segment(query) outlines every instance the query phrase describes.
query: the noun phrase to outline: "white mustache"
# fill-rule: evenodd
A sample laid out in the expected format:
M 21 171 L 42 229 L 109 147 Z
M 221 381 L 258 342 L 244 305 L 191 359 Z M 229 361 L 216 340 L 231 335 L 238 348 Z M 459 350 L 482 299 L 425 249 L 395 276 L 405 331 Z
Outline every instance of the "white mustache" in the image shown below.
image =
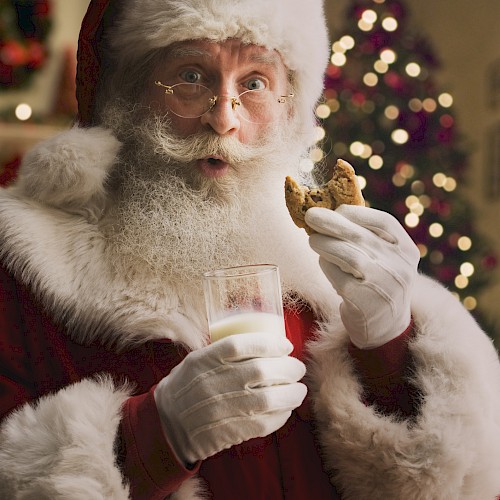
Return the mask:
M 184 162 L 192 162 L 199 159 L 212 157 L 223 158 L 226 162 L 235 166 L 253 161 L 257 161 L 263 157 L 267 157 L 275 151 L 276 145 L 276 139 L 270 140 L 262 140 L 251 145 L 242 144 L 238 139 L 228 136 L 222 137 L 213 132 L 199 132 L 195 135 L 184 138 L 175 136 L 172 132 L 169 124 L 160 119 L 156 119 L 154 123 L 149 122 L 145 125 L 153 135 L 155 140 L 155 153 L 161 156 L 165 161 Z M 272 132 L 265 137 L 273 137 Z

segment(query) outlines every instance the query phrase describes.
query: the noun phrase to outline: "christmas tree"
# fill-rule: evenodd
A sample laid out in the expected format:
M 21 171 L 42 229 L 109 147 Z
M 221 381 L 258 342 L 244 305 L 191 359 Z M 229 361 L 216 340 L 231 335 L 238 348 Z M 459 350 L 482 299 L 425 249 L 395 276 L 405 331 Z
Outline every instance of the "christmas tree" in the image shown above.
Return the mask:
M 432 76 L 440 65 L 428 42 L 410 29 L 405 5 L 399 0 L 353 0 L 348 8 L 345 27 L 334 39 L 330 64 L 327 71 L 325 98 L 317 110 L 324 136 L 322 147 L 313 152 L 313 161 L 333 164 L 338 157 L 350 161 L 357 171 L 368 206 L 389 212 L 397 217 L 417 244 L 421 253 L 421 271 L 446 285 L 478 319 L 482 319 L 477 294 L 488 282 L 491 271 L 496 265 L 496 259 L 487 243 L 475 230 L 473 209 L 459 190 L 467 163 L 467 149 L 453 112 L 453 96 L 439 89 Z

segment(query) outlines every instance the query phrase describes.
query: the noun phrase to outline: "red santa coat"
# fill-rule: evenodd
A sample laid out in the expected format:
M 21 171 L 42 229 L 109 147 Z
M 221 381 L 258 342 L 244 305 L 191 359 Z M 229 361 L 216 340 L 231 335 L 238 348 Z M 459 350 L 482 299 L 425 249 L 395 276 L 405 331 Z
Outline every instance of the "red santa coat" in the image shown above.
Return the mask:
M 168 339 L 149 341 L 125 352 L 117 352 L 96 342 L 91 345 L 78 344 L 56 327 L 24 287 L 16 282 L 4 269 L 0 268 L 0 348 L 1 383 L 0 417 L 6 416 L 14 408 L 87 378 L 99 375 L 108 375 L 118 384 L 130 381 L 134 386 L 134 395 L 126 400 L 117 442 L 122 451 L 122 468 L 129 483 L 133 498 L 142 499 L 164 498 L 178 489 L 181 483 L 198 473 L 206 487 L 207 498 L 238 498 L 252 500 L 259 498 L 282 498 L 297 500 L 308 497 L 326 499 L 340 498 L 324 470 L 314 435 L 314 426 L 308 399 L 293 414 L 285 426 L 269 436 L 252 440 L 222 452 L 190 471 L 177 462 L 163 436 L 153 397 L 153 389 L 156 383 L 184 358 L 187 353 Z M 406 390 L 401 376 L 406 340 L 403 335 L 392 347 L 372 351 L 370 357 L 382 362 L 386 373 L 401 390 L 393 392 L 393 407 L 405 406 Z M 286 334 L 295 347 L 292 355 L 304 360 L 304 345 L 313 330 L 313 317 L 309 310 L 300 314 L 286 313 Z M 378 377 L 372 380 L 372 396 L 376 399 L 376 391 L 383 393 L 385 384 L 380 384 L 381 371 L 376 369 Z M 381 394 L 387 405 L 385 394 Z
M 75 129 L 49 140 L 25 159 L 18 184 L 0 192 L 0 259 L 17 281 L 4 272 L 1 279 L 0 350 L 0 498 L 102 499 L 123 500 L 136 496 L 196 500 L 212 490 L 215 498 L 336 498 L 328 476 L 344 500 L 364 498 L 425 500 L 457 498 L 471 500 L 494 498 L 500 489 L 500 367 L 494 346 L 459 302 L 438 284 L 422 276 L 417 279 L 411 303 L 414 326 L 412 339 L 401 337 L 380 351 L 359 352 L 349 347 L 349 338 L 338 317 L 338 298 L 317 265 L 317 257 L 307 255 L 307 240 L 301 250 L 300 276 L 307 276 L 301 294 L 315 313 L 323 314 L 313 342 L 307 346 L 308 403 L 296 411 L 286 425 L 272 436 L 242 444 L 207 460 L 191 472 L 176 463 L 161 434 L 150 390 L 186 354 L 179 346 L 202 347 L 202 329 L 188 295 L 165 294 L 158 299 L 158 290 L 129 286 L 106 265 L 104 238 L 97 223 L 106 195 L 102 183 L 115 160 L 119 144 L 105 129 Z M 299 316 L 287 315 L 287 333 L 295 346 L 294 356 L 304 357 L 304 343 L 311 335 L 311 312 Z M 401 385 L 402 365 L 410 369 L 412 385 Z M 65 330 L 59 330 L 41 313 L 40 304 Z M 416 415 L 413 410 L 411 386 L 421 398 Z M 54 178 L 66 180 L 52 199 Z

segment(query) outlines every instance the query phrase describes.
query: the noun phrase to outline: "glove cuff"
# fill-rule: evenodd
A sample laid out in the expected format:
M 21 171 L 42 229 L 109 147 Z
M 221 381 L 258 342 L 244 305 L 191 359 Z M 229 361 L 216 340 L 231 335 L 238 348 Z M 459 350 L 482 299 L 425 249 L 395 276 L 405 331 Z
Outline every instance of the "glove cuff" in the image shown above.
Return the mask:
M 360 317 L 352 324 L 352 317 L 341 313 L 345 303 L 341 303 L 340 309 L 342 320 L 353 345 L 360 349 L 365 350 L 375 349 L 388 343 L 398 337 L 408 329 L 412 321 L 411 312 L 409 308 L 406 313 L 397 318 L 389 319 L 385 317 L 372 318 L 370 324 L 370 331 L 368 331 L 368 322 L 362 321 L 363 313 L 359 311 Z
M 154 392 L 156 407 L 159 415 L 164 436 L 176 458 L 181 463 L 188 469 L 192 469 L 198 461 L 198 458 L 191 456 L 186 448 L 187 439 L 183 439 L 184 433 L 182 426 L 175 425 L 174 420 L 169 417 L 167 409 L 170 406 L 168 402 L 164 402 L 161 406 L 156 402 L 157 392 L 160 384 L 165 385 L 168 381 L 168 375 L 159 383 Z M 165 395 L 168 394 L 168 388 L 161 388 L 162 394 L 162 398 L 165 399 Z

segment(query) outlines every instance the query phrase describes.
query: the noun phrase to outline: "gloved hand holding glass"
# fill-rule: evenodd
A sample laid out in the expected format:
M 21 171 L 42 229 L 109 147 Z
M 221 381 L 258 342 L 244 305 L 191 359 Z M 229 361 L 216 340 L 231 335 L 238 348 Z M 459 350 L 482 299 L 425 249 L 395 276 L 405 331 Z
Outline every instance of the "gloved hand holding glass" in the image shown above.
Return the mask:
M 208 315 L 212 344 L 191 353 L 162 380 L 155 389 L 155 399 L 165 435 L 179 459 L 188 464 L 204 459 L 232 446 L 252 438 L 265 436 L 275 431 L 285 424 L 294 409 L 301 405 L 307 392 L 306 386 L 298 381 L 305 375 L 305 365 L 290 355 L 294 347 L 285 336 L 280 282 L 276 266 L 261 265 L 215 271 L 206 274 L 205 281 Z
M 283 426 L 295 408 L 301 405 L 307 391 L 305 385 L 298 382 L 305 374 L 304 364 L 289 355 L 294 347 L 285 337 L 259 333 L 229 336 L 201 349 L 192 352 L 159 383 L 155 391 L 155 399 L 166 437 L 180 460 L 188 464 L 204 459 L 232 446 L 252 438 L 266 436 Z

